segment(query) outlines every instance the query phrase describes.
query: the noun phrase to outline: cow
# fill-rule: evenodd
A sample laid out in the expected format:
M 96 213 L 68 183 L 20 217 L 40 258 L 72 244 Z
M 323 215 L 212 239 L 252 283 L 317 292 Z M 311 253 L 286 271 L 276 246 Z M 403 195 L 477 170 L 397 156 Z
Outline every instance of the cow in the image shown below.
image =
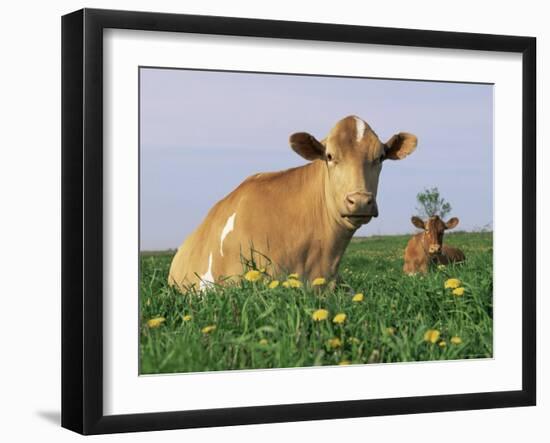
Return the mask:
M 443 244 L 444 231 L 455 227 L 459 224 L 459 219 L 454 217 L 444 223 L 438 215 L 430 217 L 426 222 L 414 215 L 411 219 L 412 224 L 416 227 L 424 231 L 414 235 L 409 241 L 405 250 L 403 271 L 408 274 L 427 273 L 431 264 L 446 265 L 450 263 L 461 262 L 465 261 L 465 255 L 460 249 L 448 246 Z
M 417 136 L 404 132 L 396 133 L 384 144 L 369 125 L 357 116 L 348 116 L 336 123 L 326 138 L 320 141 L 308 133 L 300 132 L 292 134 L 289 140 L 291 148 L 309 162 L 305 165 L 277 172 L 258 173 L 249 177 L 224 198 L 214 205 L 200 225 L 182 244 L 172 260 L 168 280 L 169 284 L 183 291 L 193 288 L 201 290 L 210 285 L 234 281 L 248 269 L 262 269 L 271 276 L 296 273 L 306 282 L 321 276 L 328 281 L 335 281 L 340 261 L 355 231 L 378 215 L 377 196 L 379 177 L 384 160 L 401 160 L 414 151 L 417 145 Z

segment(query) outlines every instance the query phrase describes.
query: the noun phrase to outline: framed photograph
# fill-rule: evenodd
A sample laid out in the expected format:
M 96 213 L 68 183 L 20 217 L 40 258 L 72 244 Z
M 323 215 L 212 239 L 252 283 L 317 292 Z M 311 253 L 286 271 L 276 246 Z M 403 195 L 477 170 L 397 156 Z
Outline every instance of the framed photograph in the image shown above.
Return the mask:
M 236 18 L 84 9 L 62 18 L 62 426 L 83 434 L 93 434 L 535 405 L 536 400 L 535 307 L 536 213 L 535 38 Z

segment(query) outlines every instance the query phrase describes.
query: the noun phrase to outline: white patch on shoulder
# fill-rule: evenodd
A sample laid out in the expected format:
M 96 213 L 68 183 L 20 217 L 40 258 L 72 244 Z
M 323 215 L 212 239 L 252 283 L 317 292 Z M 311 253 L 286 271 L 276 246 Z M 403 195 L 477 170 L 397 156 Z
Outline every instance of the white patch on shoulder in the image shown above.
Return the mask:
M 223 256 L 223 243 L 225 238 L 229 233 L 233 231 L 234 227 L 234 221 L 237 213 L 233 213 L 227 220 L 225 225 L 221 233 L 220 240 L 220 255 Z
M 354 117 L 356 122 L 356 141 L 358 142 L 363 138 L 366 127 L 365 122 L 359 118 L 358 117 Z
M 201 281 L 199 287 L 201 290 L 205 288 L 206 288 L 206 286 L 213 283 L 214 282 L 214 278 L 212 274 L 212 264 L 213 258 L 212 253 L 210 253 L 209 258 L 208 265 L 208 269 L 206 273 L 200 277 Z

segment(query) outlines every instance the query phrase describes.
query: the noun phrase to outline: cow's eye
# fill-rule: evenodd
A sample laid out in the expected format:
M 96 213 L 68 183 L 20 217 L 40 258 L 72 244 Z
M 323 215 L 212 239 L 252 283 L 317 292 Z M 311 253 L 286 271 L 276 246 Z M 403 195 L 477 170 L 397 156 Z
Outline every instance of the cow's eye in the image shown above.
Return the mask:
M 330 163 L 333 159 L 333 158 L 332 154 L 328 153 L 327 155 L 327 159 Z

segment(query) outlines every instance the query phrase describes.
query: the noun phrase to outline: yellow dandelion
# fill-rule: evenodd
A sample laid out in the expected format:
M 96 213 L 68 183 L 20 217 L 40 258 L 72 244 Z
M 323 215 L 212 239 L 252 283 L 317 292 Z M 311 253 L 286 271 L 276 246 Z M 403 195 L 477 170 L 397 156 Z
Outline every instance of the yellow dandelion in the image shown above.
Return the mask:
M 187 322 L 191 320 L 192 318 L 192 316 L 188 314 L 189 315 L 184 315 L 183 318 L 184 321 Z
M 454 289 L 459 287 L 461 283 L 459 279 L 455 278 L 450 278 L 445 282 L 444 287 L 448 289 Z
M 446 341 L 442 340 L 438 343 L 438 344 L 440 348 L 445 348 L 447 345 Z
M 204 334 L 208 334 L 216 329 L 216 325 L 210 325 L 201 329 L 201 332 Z
M 326 282 L 325 278 L 321 277 L 318 277 L 313 280 L 311 284 L 313 285 L 311 286 L 321 286 L 325 284 Z
M 283 282 L 283 286 L 287 288 L 289 287 L 292 288 L 299 288 L 303 286 L 302 282 L 298 280 L 292 279 L 286 280 L 288 281 Z
M 335 315 L 332 321 L 337 324 L 341 324 L 346 320 L 347 316 L 345 313 L 339 313 Z
M 312 319 L 315 321 L 319 321 L 326 320 L 328 316 L 328 311 L 325 309 L 319 309 L 315 311 L 314 311 L 312 315 Z
M 428 329 L 424 335 L 424 340 L 433 344 L 437 342 L 440 336 L 440 331 L 439 331 L 435 329 Z
M 337 337 L 335 337 L 333 338 L 328 340 L 327 343 L 329 346 L 329 347 L 334 349 L 340 347 L 342 344 L 341 340 Z
M 454 289 L 453 288 L 452 294 L 455 296 L 459 297 L 464 295 L 465 289 L 464 287 L 458 287 Z
M 260 339 L 258 343 L 260 343 L 258 344 L 264 346 L 268 344 L 268 340 L 264 338 Z
M 395 334 L 396 330 L 394 327 L 389 327 L 385 329 L 387 330 L 386 331 L 388 335 L 392 335 L 393 336 Z
M 462 343 L 462 339 L 458 336 L 453 336 L 450 340 L 452 344 L 457 345 Z
M 278 280 L 274 280 L 270 282 L 268 286 L 270 289 L 274 289 L 278 287 L 280 283 Z
M 362 302 L 364 299 L 364 294 L 362 293 L 358 293 L 354 295 L 352 299 L 353 302 Z
M 166 319 L 163 317 L 155 317 L 157 318 L 153 318 L 147 321 L 147 326 L 150 328 L 157 328 L 162 325 L 165 321 Z
M 260 271 L 256 270 L 249 270 L 244 276 L 244 277 L 247 281 L 254 282 L 255 282 L 261 278 L 261 274 Z
M 338 365 L 344 366 L 345 365 L 349 365 L 352 363 L 348 360 L 344 360 L 340 361 Z
M 299 274 L 297 273 L 293 273 L 289 275 L 288 274 L 288 279 L 297 279 L 299 278 Z

